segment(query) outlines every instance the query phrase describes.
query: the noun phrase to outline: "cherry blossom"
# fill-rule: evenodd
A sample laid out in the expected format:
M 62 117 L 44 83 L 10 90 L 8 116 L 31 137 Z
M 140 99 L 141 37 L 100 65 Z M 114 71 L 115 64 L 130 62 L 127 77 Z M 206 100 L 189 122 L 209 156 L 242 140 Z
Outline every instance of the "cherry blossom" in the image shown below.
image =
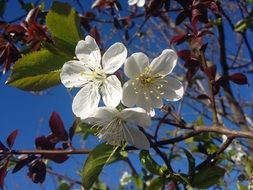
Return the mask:
M 63 84 L 68 88 L 81 88 L 74 98 L 72 105 L 72 109 L 75 115 L 83 119 L 88 117 L 98 107 L 101 97 L 103 101 L 106 106 L 111 106 L 116 107 L 119 103 L 122 96 L 122 89 L 121 84 L 119 80 L 115 75 L 111 75 L 120 68 L 125 61 L 127 56 L 127 50 L 122 43 L 115 43 L 106 51 L 102 57 L 101 56 L 100 50 L 95 40 L 91 36 L 87 36 L 84 40 L 79 41 L 76 47 L 75 53 L 78 60 L 73 60 L 66 62 L 63 66 L 62 71 L 60 77 Z

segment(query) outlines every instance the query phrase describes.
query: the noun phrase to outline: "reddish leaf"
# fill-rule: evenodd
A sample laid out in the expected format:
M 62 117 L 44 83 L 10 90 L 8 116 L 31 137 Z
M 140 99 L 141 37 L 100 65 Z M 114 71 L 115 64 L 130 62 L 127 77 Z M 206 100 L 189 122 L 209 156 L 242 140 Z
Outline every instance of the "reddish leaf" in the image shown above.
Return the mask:
M 214 65 L 211 66 L 204 69 L 204 73 L 207 75 L 210 80 L 214 80 L 216 75 L 216 66 Z
M 209 96 L 205 94 L 200 94 L 202 95 L 197 96 L 197 99 L 203 100 L 208 99 L 210 100 L 210 97 Z
M 3 189 L 4 184 L 4 180 L 7 174 L 7 169 L 9 161 L 8 159 L 1 167 L 0 170 L 0 188 Z
M 38 161 L 37 161 L 30 165 L 29 168 L 28 176 L 31 178 L 34 183 L 43 183 L 45 179 L 46 175 L 46 166 L 44 162 L 40 160 Z
M 0 39 L 0 66 L 2 63 L 2 68 L 0 72 L 4 73 L 3 74 L 10 69 L 11 65 L 12 64 L 19 58 L 21 57 L 20 53 L 16 46 L 14 44 L 4 40 L 5 39 Z
M 186 10 L 182 11 L 181 11 L 176 18 L 176 22 L 175 20 L 176 25 L 178 25 L 182 23 L 187 17 L 188 15 L 189 17 L 189 15 L 188 11 L 184 11 Z
M 170 41 L 171 45 L 172 44 L 176 43 L 174 44 L 178 45 L 184 42 L 192 37 L 192 35 L 188 34 L 182 34 L 174 36 L 173 36 Z
M 64 141 L 68 140 L 68 135 L 64 127 L 64 125 L 59 114 L 55 112 L 53 112 L 50 118 L 49 125 L 52 132 L 54 136 L 58 138 L 59 140 L 63 140 Z
M 12 148 L 15 141 L 16 137 L 18 133 L 18 130 L 17 129 L 13 131 L 8 137 L 6 141 L 7 144 L 10 149 Z
M 59 163 L 59 164 L 64 162 L 69 158 L 68 155 L 64 154 L 49 154 L 51 155 L 46 155 L 42 158 L 44 158 L 54 161 L 55 163 Z M 56 149 L 54 150 L 63 150 L 65 149 L 58 148 Z
M 229 80 L 230 80 L 235 83 L 238 84 L 242 85 L 247 84 L 248 84 L 248 80 L 246 76 L 244 74 L 240 73 L 237 73 L 233 74 L 229 76 Z
M 95 40 L 98 45 L 101 45 L 101 40 L 100 35 L 97 29 L 95 28 L 97 27 L 93 27 L 90 31 L 90 34 Z
M 75 123 L 74 121 L 73 123 L 69 130 L 69 139 L 72 140 L 73 136 L 74 136 L 77 125 L 76 121 Z
M 92 4 L 92 8 L 99 8 L 100 9 L 109 8 L 113 7 L 114 3 L 116 3 L 116 0 L 94 0 L 96 1 Z
M 16 163 L 16 164 L 12 171 L 12 173 L 16 173 L 17 172 L 25 166 L 27 165 L 35 159 L 38 157 L 34 156 L 28 156 L 28 157 L 26 156 L 22 158 Z
M 36 148 L 40 150 L 53 150 L 55 147 L 55 143 L 52 143 L 48 138 L 44 136 L 39 136 L 41 137 L 37 137 L 35 141 Z
M 8 150 L 4 144 L 0 141 L 0 150 Z
M 192 54 L 190 50 L 185 50 L 187 49 L 179 51 L 177 53 L 178 57 L 182 58 L 185 62 L 186 61 L 190 59 L 192 55 Z

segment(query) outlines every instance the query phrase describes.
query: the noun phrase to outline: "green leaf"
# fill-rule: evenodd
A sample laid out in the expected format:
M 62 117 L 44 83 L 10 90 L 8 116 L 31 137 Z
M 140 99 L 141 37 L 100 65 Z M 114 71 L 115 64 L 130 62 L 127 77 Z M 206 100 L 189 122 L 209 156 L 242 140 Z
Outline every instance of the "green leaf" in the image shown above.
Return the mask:
M 163 171 L 161 166 L 156 163 L 156 162 L 151 156 L 147 150 L 142 150 L 139 155 L 140 161 L 146 169 L 150 171 L 152 173 L 158 175 L 162 175 Z
M 13 68 L 12 73 L 7 82 L 7 84 L 18 88 L 23 90 L 30 91 L 40 91 L 54 86 L 60 83 L 60 75 L 61 69 L 63 65 L 69 58 L 68 58 L 59 52 L 58 53 L 50 51 L 45 49 L 39 51 L 30 53 L 25 55 L 17 61 Z
M 120 159 L 121 157 L 119 153 L 114 151 L 115 148 L 113 146 L 105 144 L 100 144 L 91 151 L 83 167 L 82 174 L 82 179 L 83 185 L 85 189 L 90 189 L 94 183 L 97 179 L 103 168 L 106 164 L 109 164 L 116 161 Z
M 148 190 L 162 190 L 166 182 L 166 180 L 161 177 L 156 177 L 158 178 L 153 179 L 147 189 Z
M 187 150 L 185 149 L 183 149 L 185 153 L 186 157 L 187 155 L 188 163 L 188 174 L 190 178 L 192 178 L 195 172 L 195 160 L 191 153 Z
M 237 186 L 238 190 L 248 190 L 248 188 L 246 186 L 242 185 L 240 181 L 237 181 Z
M 135 184 L 138 189 L 143 189 L 143 182 L 140 176 L 136 175 L 132 177 Z
M 70 190 L 71 188 L 69 184 L 65 181 L 61 181 L 60 185 L 57 187 L 57 190 Z
M 199 172 L 195 174 L 192 184 L 193 187 L 199 188 L 206 189 L 218 183 L 221 178 L 223 178 L 223 177 L 225 173 L 225 169 L 218 166 L 213 166 L 210 165 L 203 167 Z
M 83 38 L 81 34 L 80 25 L 80 21 L 78 16 L 74 9 L 71 8 L 68 4 L 55 1 L 53 4 L 51 9 L 47 15 L 46 20 L 46 24 L 49 30 L 50 31 L 56 46 L 57 47 L 66 53 L 72 56 L 74 56 L 75 52 L 75 48 L 77 44 L 77 42 Z

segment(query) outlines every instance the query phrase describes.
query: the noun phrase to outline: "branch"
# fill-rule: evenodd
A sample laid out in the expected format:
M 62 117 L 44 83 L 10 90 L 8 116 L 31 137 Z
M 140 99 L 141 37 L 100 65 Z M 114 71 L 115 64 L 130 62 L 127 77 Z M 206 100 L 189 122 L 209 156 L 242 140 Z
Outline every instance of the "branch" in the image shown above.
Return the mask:
M 0 150 L 0 155 L 16 155 L 29 154 L 34 155 L 38 154 L 43 155 L 50 155 L 52 154 L 57 155 L 74 154 L 89 154 L 90 152 L 90 150 L 84 149 L 76 149 L 74 150 L 10 150 L 4 151 L 6 150 Z

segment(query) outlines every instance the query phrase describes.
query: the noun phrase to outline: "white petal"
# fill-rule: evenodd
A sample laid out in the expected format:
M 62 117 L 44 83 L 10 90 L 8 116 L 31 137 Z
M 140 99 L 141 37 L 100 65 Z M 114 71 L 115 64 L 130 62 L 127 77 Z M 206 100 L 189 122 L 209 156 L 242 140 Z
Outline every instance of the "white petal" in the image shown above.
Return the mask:
M 76 87 L 80 87 L 86 83 L 90 80 L 90 77 L 81 74 L 83 73 L 83 72 L 87 70 L 87 69 L 83 64 L 82 62 L 73 60 L 74 61 L 69 61 L 64 64 L 60 75 L 61 81 L 64 85 L 65 87 L 70 88 Z
M 114 75 L 112 75 L 107 78 L 103 84 L 101 91 L 102 93 L 102 97 L 105 105 L 107 106 L 111 106 L 116 107 L 120 102 L 122 95 L 122 90 L 121 83 L 118 78 Z
M 151 99 L 153 109 L 154 108 L 161 108 L 163 106 L 162 97 L 162 96 L 159 97 L 154 94 L 155 93 L 150 94 L 152 93 L 149 94 Z
M 100 50 L 95 40 L 95 39 L 88 35 L 85 39 L 86 40 L 80 40 L 77 45 L 76 48 L 75 52 L 78 59 L 86 64 L 91 66 L 91 67 L 95 69 L 96 68 L 101 68 L 101 63 L 100 65 L 101 59 L 101 55 Z
M 136 102 L 136 97 L 137 95 L 135 93 L 134 86 L 133 88 L 132 81 L 134 80 L 131 80 L 127 81 L 125 84 L 124 82 L 123 89 L 122 100 L 121 100 L 124 105 L 128 107 L 131 107 L 135 105 L 137 101 Z
M 87 83 L 76 95 L 74 98 L 72 105 L 72 109 L 74 114 L 82 119 L 84 119 L 90 116 L 98 106 L 101 97 L 98 91 L 98 86 L 96 86 L 92 83 Z
M 138 7 L 143 7 L 145 3 L 145 0 L 139 0 L 137 4 Z
M 84 120 L 84 121 L 89 122 L 93 124 L 95 124 L 99 122 L 99 121 L 106 122 L 104 123 L 108 122 L 108 123 L 114 119 L 112 118 L 114 118 L 116 114 L 117 116 L 118 110 L 116 108 L 112 107 L 100 107 L 94 110 L 94 114 L 93 114 L 89 117 Z
M 136 105 L 142 108 L 148 112 L 149 113 L 151 112 L 153 108 L 152 104 L 152 100 L 150 96 L 150 93 L 148 91 L 140 90 L 138 96 L 135 98 L 137 98 L 137 102 Z
M 135 108 L 127 108 L 122 111 L 119 113 L 119 117 L 128 122 L 136 124 L 142 127 L 150 127 L 151 125 L 151 119 L 145 110 L 141 108 L 137 107 Z
M 140 52 L 132 54 L 128 59 L 127 57 L 127 59 L 124 66 L 124 71 L 127 77 L 129 78 L 133 78 L 142 73 L 147 66 L 148 68 L 149 63 L 149 59 L 148 58 L 144 53 Z
M 167 49 L 163 51 L 161 55 L 153 60 L 150 65 L 151 70 L 151 74 L 153 75 L 155 74 L 166 75 L 170 74 L 176 65 L 177 61 L 177 55 L 175 51 L 171 49 Z
M 182 83 L 176 79 L 172 77 L 168 77 L 167 81 L 169 82 L 165 85 L 164 93 L 165 91 L 165 95 L 163 97 L 170 101 L 175 101 L 179 100 L 183 97 L 184 91 L 184 89 Z
M 139 130 L 133 127 L 124 126 L 123 130 L 124 134 L 124 137 L 126 141 L 130 144 L 131 144 L 137 148 L 140 149 L 148 149 L 150 146 L 150 144 L 148 140 L 144 134 Z
M 125 62 L 127 55 L 127 50 L 125 46 L 121 43 L 115 43 L 105 52 L 102 58 L 103 71 L 108 74 L 111 74 L 118 70 L 123 64 Z
M 131 6 L 137 3 L 139 1 L 137 0 L 128 0 L 128 4 Z

